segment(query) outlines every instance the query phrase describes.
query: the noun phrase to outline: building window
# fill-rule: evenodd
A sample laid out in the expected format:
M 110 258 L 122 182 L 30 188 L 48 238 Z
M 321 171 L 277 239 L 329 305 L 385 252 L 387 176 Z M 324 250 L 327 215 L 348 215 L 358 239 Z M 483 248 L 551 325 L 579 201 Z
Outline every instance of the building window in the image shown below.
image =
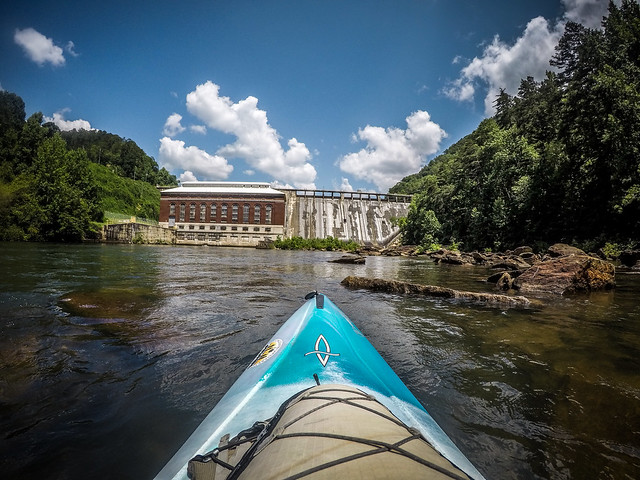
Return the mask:
M 248 204 L 244 204 L 243 207 L 243 214 L 242 223 L 249 223 L 249 215 L 250 207 Z
M 254 215 L 253 220 L 255 224 L 259 224 L 260 222 L 260 205 L 258 204 L 257 203 L 254 207 Z
M 170 209 L 169 214 L 171 216 L 175 216 L 175 203 L 171 203 L 170 205 Z
M 228 220 L 227 216 L 228 216 L 227 208 L 227 204 L 222 204 L 221 207 L 221 219 Z
M 237 223 L 238 221 L 238 211 L 239 207 L 238 204 L 233 204 L 232 207 L 232 223 Z
M 180 206 L 180 212 L 179 221 L 184 222 L 185 220 L 185 209 L 186 207 L 184 203 L 183 202 Z
M 204 222 L 206 217 L 206 204 L 202 203 L 200 206 L 200 222 Z
M 190 221 L 195 221 L 195 217 L 196 205 L 197 204 L 193 203 L 190 206 Z
M 204 225 L 200 225 L 199 228 L 200 230 L 204 230 L 205 228 L 205 226 Z
M 214 222 L 217 215 L 217 205 L 214 203 L 212 203 L 210 207 L 210 222 Z
M 249 227 L 243 227 L 242 230 L 244 231 L 248 231 L 249 229 Z
M 265 209 L 265 223 L 267 224 L 271 224 L 272 222 L 272 207 L 271 205 L 267 205 Z

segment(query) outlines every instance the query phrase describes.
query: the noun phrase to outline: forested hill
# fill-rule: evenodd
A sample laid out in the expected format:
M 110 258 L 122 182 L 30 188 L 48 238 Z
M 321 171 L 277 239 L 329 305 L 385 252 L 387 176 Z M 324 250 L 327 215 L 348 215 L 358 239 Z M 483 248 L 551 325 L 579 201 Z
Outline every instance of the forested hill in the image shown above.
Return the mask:
M 0 240 L 77 241 L 88 237 L 100 227 L 105 211 L 158 219 L 159 193 L 155 185 L 177 185 L 176 178 L 165 169 L 159 169 L 155 160 L 144 153 L 133 141 L 100 131 L 80 131 L 62 132 L 52 123 L 43 123 L 43 113 L 36 113 L 26 119 L 24 100 L 14 93 L 0 91 Z
M 558 241 L 572 242 L 594 247 L 605 242 L 637 243 L 640 239 L 640 8 L 636 0 L 623 0 L 620 8 L 610 3 L 608 17 L 603 20 L 603 29 L 589 29 L 579 24 L 568 23 L 551 62 L 553 68 L 540 83 L 531 78 L 523 79 L 517 95 L 511 96 L 502 91 L 496 99 L 496 116 L 482 122 L 476 130 L 433 160 L 418 173 L 405 178 L 391 189 L 392 193 L 416 194 L 409 215 L 401 225 L 407 243 L 422 244 L 426 247 L 439 242 L 461 242 L 464 249 L 483 248 L 504 249 L 523 244 L 545 244 Z
M 153 185 L 177 185 L 176 177 L 170 174 L 165 168 L 159 169 L 155 160 L 149 156 L 132 140 L 123 138 L 117 135 L 97 130 L 72 130 L 59 133 L 66 142 L 68 148 L 72 150 L 81 149 L 85 150 L 89 161 L 107 166 L 115 173 L 122 177 L 145 181 Z

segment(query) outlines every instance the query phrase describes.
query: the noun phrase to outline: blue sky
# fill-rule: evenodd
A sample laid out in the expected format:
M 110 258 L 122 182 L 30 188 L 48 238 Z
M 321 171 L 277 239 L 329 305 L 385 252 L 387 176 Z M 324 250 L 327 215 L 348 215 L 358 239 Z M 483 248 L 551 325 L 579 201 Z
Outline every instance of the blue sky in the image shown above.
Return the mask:
M 515 94 L 521 78 L 531 75 L 541 79 L 567 19 L 598 27 L 608 0 L 538 0 L 246 1 L 181 1 L 175 0 L 91 2 L 9 1 L 0 14 L 0 88 L 17 94 L 25 100 L 27 115 L 40 111 L 63 129 L 94 128 L 130 138 L 168 170 L 184 180 L 267 181 L 279 186 L 384 192 L 403 177 L 416 172 L 438 154 L 476 128 L 481 120 L 492 114 L 491 103 L 500 87 Z

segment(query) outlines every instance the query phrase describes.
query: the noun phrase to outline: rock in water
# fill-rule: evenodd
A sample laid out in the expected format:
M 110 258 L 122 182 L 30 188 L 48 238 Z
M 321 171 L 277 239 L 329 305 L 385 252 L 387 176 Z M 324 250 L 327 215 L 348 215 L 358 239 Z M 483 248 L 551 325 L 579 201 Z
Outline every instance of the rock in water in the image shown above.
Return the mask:
M 397 294 L 403 294 L 422 295 L 480 303 L 502 307 L 526 308 L 531 306 L 531 302 L 526 298 L 522 296 L 516 296 L 460 291 L 444 287 L 425 285 L 375 278 L 370 278 L 354 276 L 347 276 L 341 283 L 344 287 L 353 288 L 368 289 L 374 291 L 379 291 Z
M 514 282 L 514 287 L 525 293 L 546 293 L 561 294 L 608 289 L 615 287 L 615 269 L 613 264 L 585 254 L 564 256 L 543 261 L 533 266 L 518 277 Z
M 549 247 L 546 254 L 550 257 L 562 257 L 572 255 L 587 255 L 584 251 L 576 247 L 561 243 L 557 243 Z
M 363 256 L 359 256 L 347 255 L 348 256 L 343 256 L 337 259 L 330 260 L 331 263 L 356 264 L 365 264 L 366 259 L 367 258 Z

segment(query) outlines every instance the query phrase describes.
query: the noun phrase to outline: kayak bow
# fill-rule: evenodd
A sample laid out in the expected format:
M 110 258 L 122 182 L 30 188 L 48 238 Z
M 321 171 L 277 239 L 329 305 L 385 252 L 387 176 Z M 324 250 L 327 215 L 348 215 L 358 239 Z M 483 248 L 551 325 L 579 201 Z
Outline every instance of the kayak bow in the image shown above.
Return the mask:
M 182 480 L 188 478 L 188 472 L 197 478 L 253 478 L 254 472 L 260 472 L 260 478 L 312 477 L 339 468 L 331 473 L 332 478 L 385 478 L 381 465 L 405 473 L 404 478 L 484 478 L 454 444 L 354 324 L 325 295 L 314 293 L 307 295 L 307 300 L 281 327 L 184 444 L 155 478 Z M 290 421 L 283 421 L 303 405 L 311 407 Z M 435 470 L 429 477 L 420 469 L 426 466 Z M 307 420 L 292 427 L 301 417 Z M 357 447 L 348 446 L 345 442 L 355 442 Z M 301 402 L 311 396 L 313 401 Z M 402 431 L 391 431 L 402 426 Z

